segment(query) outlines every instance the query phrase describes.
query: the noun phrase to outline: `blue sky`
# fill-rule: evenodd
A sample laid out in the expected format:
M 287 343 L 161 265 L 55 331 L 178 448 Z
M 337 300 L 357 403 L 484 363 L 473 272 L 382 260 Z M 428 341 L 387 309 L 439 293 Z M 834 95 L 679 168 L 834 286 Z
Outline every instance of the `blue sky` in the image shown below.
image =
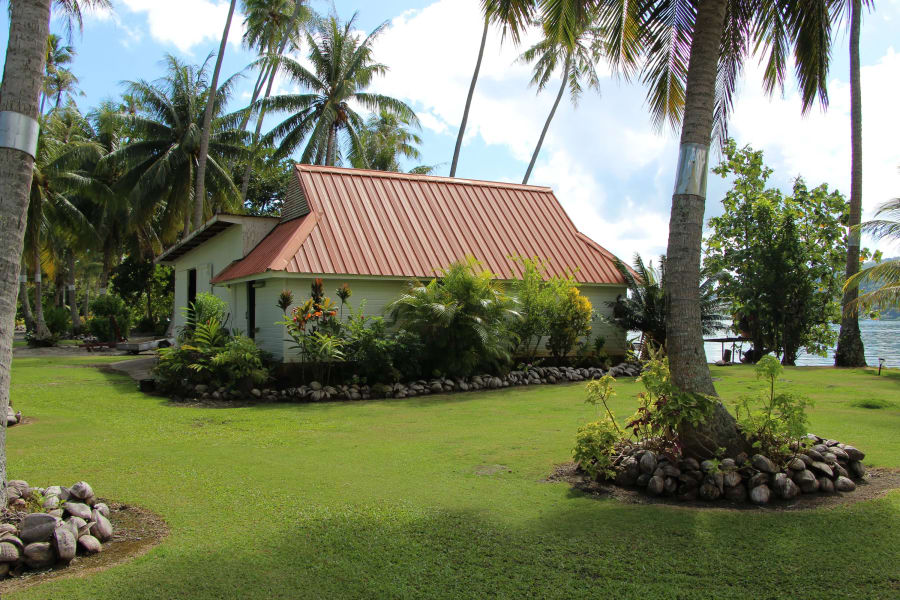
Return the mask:
M 601 94 L 586 93 L 576 108 L 566 100 L 559 109 L 530 183 L 551 186 L 580 229 L 625 259 L 635 251 L 651 256 L 664 250 L 677 148 L 677 135 L 653 130 L 646 113 L 643 88 L 607 77 L 601 64 Z M 376 58 L 390 67 L 388 75 L 372 85 L 374 89 L 402 98 L 415 108 L 423 123 L 423 162 L 440 165 L 438 172 L 446 175 L 481 32 L 478 0 L 382 0 L 375 2 L 313 0 L 312 7 L 325 14 L 333 10 L 344 19 L 358 11 L 358 27 L 367 32 L 385 20 L 392 23 L 375 45 Z M 77 100 L 82 110 L 122 92 L 121 81 L 161 77 L 166 52 L 197 63 L 216 50 L 227 10 L 226 0 L 114 0 L 115 13 L 87 16 L 83 35 L 73 39 L 78 55 L 72 67 L 85 94 Z M 731 134 L 741 143 L 764 149 L 778 185 L 788 188 L 793 177 L 802 174 L 810 185 L 826 182 L 847 194 L 849 183 L 849 105 L 847 37 L 842 31 L 836 38 L 830 81 L 831 106 L 826 113 L 816 109 L 804 119 L 793 87 L 769 100 L 760 90 L 757 62 L 749 60 L 731 125 Z M 514 62 L 530 40 L 517 49 L 494 33 L 488 41 L 457 176 L 520 182 L 552 100 L 554 89 L 537 96 L 529 85 L 530 67 Z M 900 123 L 895 105 L 900 94 L 900 0 L 881 0 L 876 12 L 865 17 L 862 39 L 864 134 L 864 207 L 869 215 L 879 203 L 900 194 Z M 254 57 L 239 47 L 240 22 L 237 18 L 222 71 L 226 77 L 243 69 Z M 727 184 L 711 174 L 707 216 L 718 213 Z M 246 78 L 238 88 L 234 108 L 247 100 L 252 80 Z M 8 28 L 6 11 L 0 11 L 0 27 Z M 279 90 L 290 90 L 290 82 L 278 82 Z

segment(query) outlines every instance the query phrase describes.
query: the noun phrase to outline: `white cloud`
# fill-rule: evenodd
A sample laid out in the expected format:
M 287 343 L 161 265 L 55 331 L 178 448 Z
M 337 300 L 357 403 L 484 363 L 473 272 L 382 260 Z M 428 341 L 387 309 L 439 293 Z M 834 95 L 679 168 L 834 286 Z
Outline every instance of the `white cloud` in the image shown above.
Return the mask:
M 582 168 L 566 150 L 557 150 L 550 154 L 548 160 L 539 163 L 534 172 L 535 179 L 554 182 L 552 186 L 557 197 L 580 231 L 598 242 L 623 260 L 629 262 L 635 252 L 651 257 L 665 252 L 668 232 L 668 214 L 662 211 L 649 210 L 629 197 L 621 198 L 609 198 L 595 176 Z M 619 204 L 619 217 L 611 217 L 606 208 L 611 204 Z
M 184 53 L 190 53 L 196 45 L 215 43 L 221 40 L 230 2 L 223 0 L 122 0 L 122 4 L 134 13 L 145 13 L 150 34 L 154 39 L 167 44 L 172 44 Z M 240 44 L 242 33 L 242 18 L 240 11 L 236 10 L 232 22 L 229 34 L 229 42 L 235 46 Z
M 652 255 L 665 249 L 671 188 L 678 136 L 652 131 L 641 91 L 638 87 L 622 88 L 608 76 L 601 79 L 603 98 L 586 92 L 576 112 L 566 99 L 555 116 L 531 182 L 552 185 L 582 230 L 625 258 L 635 250 Z M 410 100 L 422 117 L 423 126 L 437 134 L 455 137 L 471 77 L 482 32 L 479 0 L 439 0 L 423 9 L 401 14 L 376 44 L 375 57 L 391 67 L 388 74 L 373 84 L 379 90 Z M 781 185 L 801 173 L 811 185 L 826 182 L 847 194 L 849 175 L 849 106 L 847 74 L 835 72 L 830 88 L 831 106 L 826 114 L 816 111 L 802 119 L 796 90 L 771 100 L 762 93 L 756 60 L 750 59 L 730 127 L 737 140 L 764 149 Z M 508 41 L 501 45 L 498 31 L 490 31 L 469 120 L 465 143 L 478 137 L 487 144 L 501 146 L 512 157 L 526 165 L 554 97 L 552 89 L 538 96 L 528 86 L 530 67 L 514 61 L 531 39 L 516 48 Z M 877 62 L 863 67 L 864 177 L 864 209 L 869 216 L 876 205 L 900 193 L 900 119 L 896 118 L 896 98 L 900 97 L 900 54 L 891 50 Z M 721 210 L 712 194 L 706 213 L 713 214 Z M 465 155 L 459 172 L 465 176 Z
M 802 175 L 811 186 L 824 182 L 849 195 L 850 161 L 850 112 L 849 83 L 836 79 L 829 84 L 830 107 L 824 113 L 815 108 L 806 118 L 801 118 L 799 96 L 796 91 L 771 99 L 767 98 L 757 85 L 748 85 L 737 103 L 732 121 L 732 133 L 740 143 L 748 143 L 767 152 L 767 162 L 775 169 L 783 184 L 796 175 Z M 878 205 L 900 194 L 900 144 L 900 121 L 896 114 L 897 99 L 900 95 L 900 54 L 891 48 L 877 63 L 863 66 L 861 73 L 864 178 L 863 195 L 864 218 L 871 215 Z M 758 82 L 758 69 L 747 74 L 750 83 Z M 843 78 L 844 74 L 834 74 Z

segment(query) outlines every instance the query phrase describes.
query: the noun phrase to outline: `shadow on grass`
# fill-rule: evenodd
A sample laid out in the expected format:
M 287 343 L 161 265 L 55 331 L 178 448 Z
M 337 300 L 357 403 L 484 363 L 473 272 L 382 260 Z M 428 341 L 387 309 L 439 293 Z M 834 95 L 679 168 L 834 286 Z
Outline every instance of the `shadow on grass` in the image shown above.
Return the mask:
M 889 597 L 898 584 L 897 562 L 900 557 L 896 502 L 882 499 L 846 510 L 829 510 L 787 515 L 730 514 L 629 506 L 561 498 L 556 508 L 515 527 L 484 518 L 480 512 L 422 509 L 401 504 L 311 509 L 285 515 L 280 533 L 223 537 L 201 547 L 154 551 L 142 561 L 147 568 L 131 569 L 110 581 L 121 598 L 153 598 L 165 595 L 195 598 L 464 598 L 509 597 L 747 598 L 846 597 Z

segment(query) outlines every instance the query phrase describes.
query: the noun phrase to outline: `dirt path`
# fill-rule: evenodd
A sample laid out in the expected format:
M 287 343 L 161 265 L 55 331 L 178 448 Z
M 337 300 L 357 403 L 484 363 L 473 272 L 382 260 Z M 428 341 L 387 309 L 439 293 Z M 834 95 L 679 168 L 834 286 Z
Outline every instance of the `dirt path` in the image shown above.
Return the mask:
M 105 368 L 127 375 L 137 382 L 143 379 L 147 379 L 151 377 L 151 370 L 156 365 L 157 357 L 155 356 L 144 356 L 131 360 L 126 360 L 109 364 Z

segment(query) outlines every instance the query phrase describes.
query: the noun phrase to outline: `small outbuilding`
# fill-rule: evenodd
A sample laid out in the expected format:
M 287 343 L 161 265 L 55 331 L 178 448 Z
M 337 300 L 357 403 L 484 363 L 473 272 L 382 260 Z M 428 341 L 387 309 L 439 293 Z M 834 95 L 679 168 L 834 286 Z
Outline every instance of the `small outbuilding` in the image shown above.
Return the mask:
M 579 231 L 549 188 L 506 183 L 298 164 L 284 201 L 281 218 L 219 214 L 161 256 L 157 261 L 175 267 L 175 326 L 184 325 L 183 310 L 200 292 L 211 292 L 224 300 L 229 308 L 228 327 L 252 337 L 260 347 L 287 362 L 297 357 L 282 325 L 278 297 L 283 288 L 292 290 L 296 304 L 307 300 L 313 278 L 323 278 L 328 296 L 346 282 L 351 288 L 353 306 L 366 299 L 366 313 L 380 315 L 412 279 L 426 280 L 453 262 L 472 255 L 503 280 L 514 280 L 521 272 L 512 256 L 538 257 L 547 261 L 549 276 L 572 272 L 596 311 L 592 335 L 603 335 L 609 354 L 623 354 L 626 334 L 602 319 L 611 312 L 606 303 L 627 292 L 624 281 L 615 266 L 615 256 Z

